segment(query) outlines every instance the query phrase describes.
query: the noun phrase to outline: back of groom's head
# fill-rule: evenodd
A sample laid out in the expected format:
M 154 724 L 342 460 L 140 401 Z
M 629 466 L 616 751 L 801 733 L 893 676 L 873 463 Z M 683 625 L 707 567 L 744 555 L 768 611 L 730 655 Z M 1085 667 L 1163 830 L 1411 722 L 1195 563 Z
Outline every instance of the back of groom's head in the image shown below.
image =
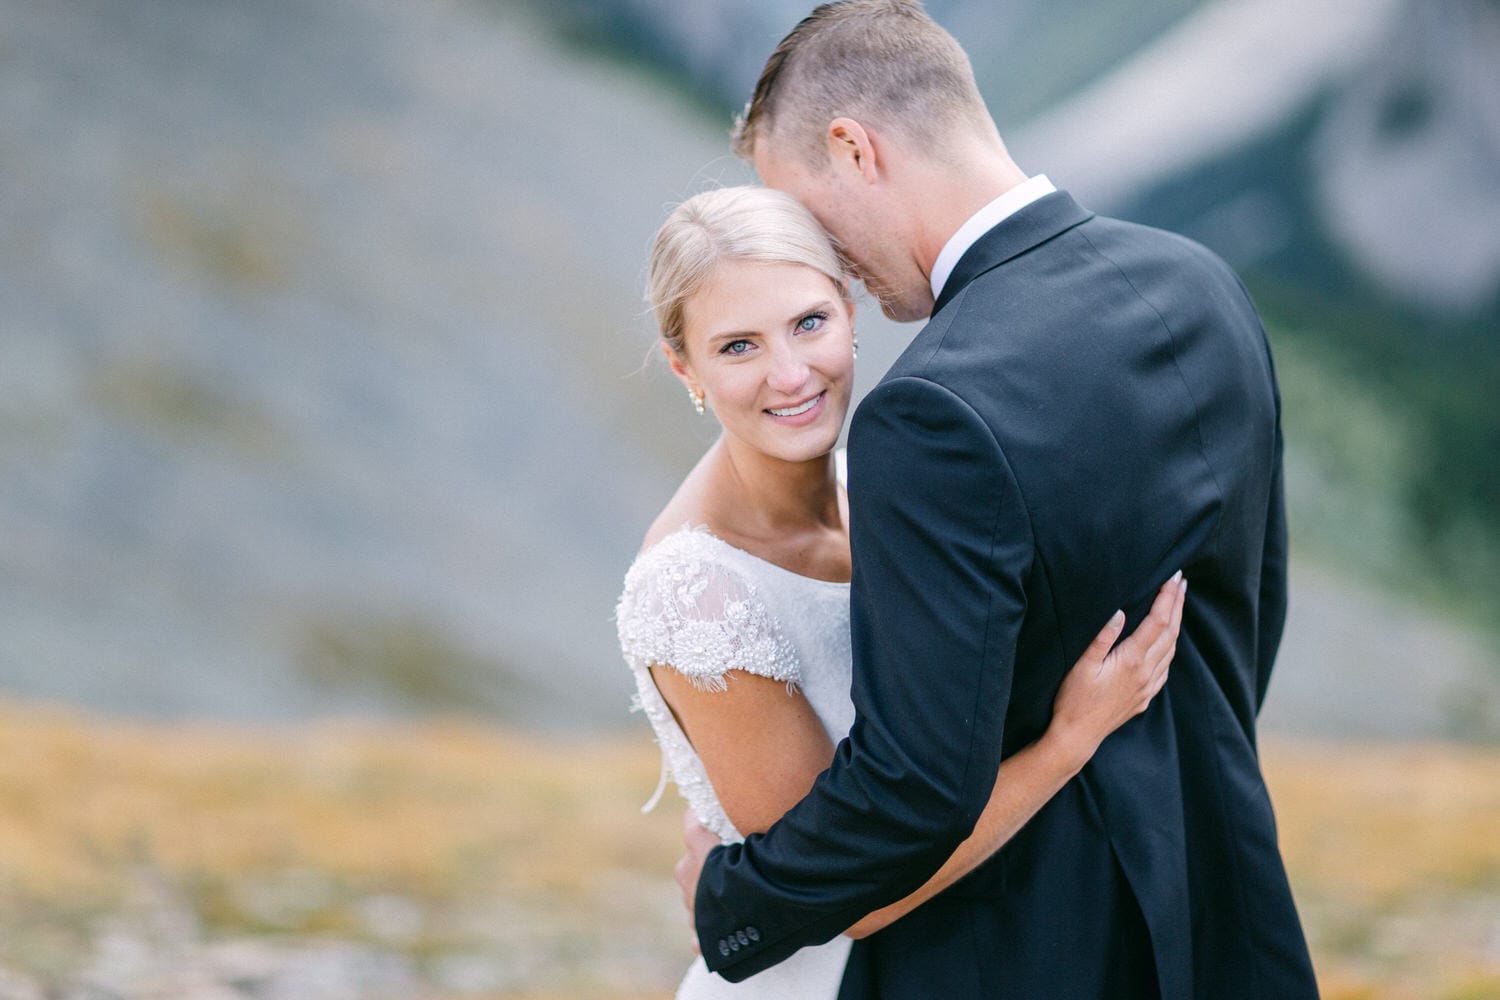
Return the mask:
M 756 144 L 772 137 L 779 152 L 816 167 L 824 161 L 827 127 L 834 118 L 847 117 L 903 139 L 913 147 L 941 155 L 954 135 L 994 128 L 977 87 L 970 62 L 956 40 L 930 18 L 918 0 L 841 0 L 820 5 L 787 35 L 768 58 L 751 100 L 735 126 L 733 144 L 736 155 L 753 160 Z

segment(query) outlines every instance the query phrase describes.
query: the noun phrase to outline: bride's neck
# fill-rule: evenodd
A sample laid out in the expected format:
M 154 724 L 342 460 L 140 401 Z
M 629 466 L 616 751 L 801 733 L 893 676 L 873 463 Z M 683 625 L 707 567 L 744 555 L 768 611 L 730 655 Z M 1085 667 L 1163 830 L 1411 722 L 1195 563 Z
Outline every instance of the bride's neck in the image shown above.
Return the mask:
M 716 504 L 742 534 L 752 536 L 771 537 L 793 531 L 822 528 L 837 528 L 842 524 L 834 459 L 831 454 L 801 462 L 785 461 L 721 438 L 715 447 L 719 449 Z

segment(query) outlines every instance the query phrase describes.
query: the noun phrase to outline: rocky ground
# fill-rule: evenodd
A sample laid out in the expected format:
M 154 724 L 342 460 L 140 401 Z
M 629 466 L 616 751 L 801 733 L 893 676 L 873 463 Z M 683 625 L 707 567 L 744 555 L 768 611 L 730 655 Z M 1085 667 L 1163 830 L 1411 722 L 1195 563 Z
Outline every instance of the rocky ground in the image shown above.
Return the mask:
M 637 811 L 655 783 L 658 762 L 648 736 L 583 739 L 524 737 L 475 723 L 355 724 L 328 721 L 276 729 L 125 723 L 37 706 L 0 703 L 0 1000 L 232 1000 L 644 998 L 667 996 L 689 958 L 688 939 L 668 872 L 678 851 L 674 800 L 645 818 Z M 1477 1000 L 1500 996 L 1500 750 L 1449 745 L 1304 743 L 1279 740 L 1265 754 L 1291 874 L 1329 1000 Z

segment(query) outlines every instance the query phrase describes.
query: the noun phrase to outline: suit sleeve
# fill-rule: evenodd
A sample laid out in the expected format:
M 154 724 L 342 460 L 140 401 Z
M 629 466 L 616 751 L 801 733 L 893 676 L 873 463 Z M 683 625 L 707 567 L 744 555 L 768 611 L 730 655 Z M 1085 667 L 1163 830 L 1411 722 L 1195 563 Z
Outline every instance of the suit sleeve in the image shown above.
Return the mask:
M 1273 373 L 1273 390 L 1276 394 L 1276 421 L 1274 437 L 1272 476 L 1268 504 L 1265 541 L 1259 592 L 1259 618 L 1257 634 L 1256 712 L 1262 707 L 1284 628 L 1288 603 L 1288 537 L 1283 476 L 1283 437 L 1280 418 L 1281 408 L 1279 391 L 1276 387 Z
M 696 894 L 696 921 L 702 952 L 710 968 L 736 982 L 782 960 L 801 947 L 829 940 L 868 913 L 902 897 L 927 880 L 971 831 L 993 788 L 1034 546 L 1020 490 L 993 434 L 969 405 L 945 388 L 922 378 L 896 378 L 880 384 L 860 405 L 850 429 L 849 450 L 854 570 L 851 613 L 856 723 L 808 795 L 767 832 L 709 852 Z

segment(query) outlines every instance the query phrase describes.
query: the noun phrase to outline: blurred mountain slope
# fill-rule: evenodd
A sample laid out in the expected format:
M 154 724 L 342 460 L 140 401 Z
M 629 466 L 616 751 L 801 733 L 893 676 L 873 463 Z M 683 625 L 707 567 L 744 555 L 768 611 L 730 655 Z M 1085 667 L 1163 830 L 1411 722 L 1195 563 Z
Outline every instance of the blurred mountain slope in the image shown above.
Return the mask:
M 705 186 L 749 177 L 726 153 L 727 115 L 707 116 L 634 61 L 606 58 L 527 4 L 469 0 L 418 7 L 392 0 L 325 0 L 277 4 L 0 0 L 0 525 L 0 688 L 130 713 L 271 718 L 331 712 L 475 711 L 537 726 L 628 725 L 629 686 L 610 619 L 620 579 L 644 528 L 714 432 L 649 356 L 653 339 L 640 299 L 649 240 L 669 204 Z M 1269 712 L 1297 731 L 1415 735 L 1488 733 L 1500 705 L 1475 678 L 1494 657 L 1461 632 L 1414 684 L 1399 683 L 1417 639 L 1443 634 L 1444 622 L 1321 572 L 1305 574 Z M 860 389 L 886 368 L 905 336 L 861 303 Z M 1317 365 L 1291 365 L 1287 380 L 1315 399 L 1325 385 Z M 767 51 L 784 28 L 770 25 L 742 48 Z M 1382 679 L 1353 700 L 1345 693 L 1364 674 Z
M 529 720 L 619 717 L 629 688 L 609 622 L 616 588 L 640 532 L 698 443 L 651 426 L 689 416 L 633 374 L 650 346 L 639 299 L 645 250 L 666 198 L 686 190 L 722 150 L 644 83 L 575 57 L 556 70 L 544 29 L 517 11 L 413 7 L 398 2 L 33 4 L 0 2 L 0 465 L 0 680 L 8 689 L 132 711 L 244 715 L 402 707 L 471 707 Z

